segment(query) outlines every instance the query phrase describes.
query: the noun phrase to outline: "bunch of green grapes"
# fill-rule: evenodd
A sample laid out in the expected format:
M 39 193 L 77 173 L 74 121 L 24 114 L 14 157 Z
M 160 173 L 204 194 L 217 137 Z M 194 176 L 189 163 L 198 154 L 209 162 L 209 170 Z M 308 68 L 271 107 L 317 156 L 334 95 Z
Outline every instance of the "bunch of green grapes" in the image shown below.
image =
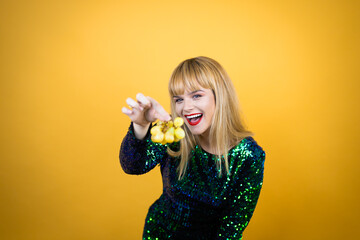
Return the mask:
M 179 117 L 176 117 L 174 121 L 170 120 L 171 121 L 158 121 L 151 129 L 151 140 L 154 142 L 163 144 L 169 143 L 176 142 L 185 137 L 185 133 L 183 129 L 181 127 L 184 123 L 183 119 Z

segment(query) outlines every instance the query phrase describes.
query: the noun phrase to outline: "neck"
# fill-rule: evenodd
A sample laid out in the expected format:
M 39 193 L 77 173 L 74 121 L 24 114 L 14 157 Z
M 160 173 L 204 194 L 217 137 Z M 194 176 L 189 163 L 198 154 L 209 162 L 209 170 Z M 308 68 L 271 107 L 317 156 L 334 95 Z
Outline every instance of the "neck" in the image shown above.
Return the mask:
M 201 147 L 203 149 L 208 152 L 212 154 L 216 154 L 215 151 L 214 146 L 212 146 L 209 137 L 209 130 L 207 130 L 207 131 L 200 135 L 198 135 L 199 144 Z

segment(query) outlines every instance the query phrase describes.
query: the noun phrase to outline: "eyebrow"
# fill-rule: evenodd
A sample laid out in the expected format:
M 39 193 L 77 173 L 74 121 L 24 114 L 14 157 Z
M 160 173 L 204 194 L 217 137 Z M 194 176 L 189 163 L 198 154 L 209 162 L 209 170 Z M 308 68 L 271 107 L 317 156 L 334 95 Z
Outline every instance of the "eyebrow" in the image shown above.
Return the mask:
M 189 93 L 188 95 L 189 95 L 199 92 L 204 92 L 204 91 L 200 89 L 201 90 L 196 90 L 192 92 Z M 181 98 L 178 96 L 173 96 L 173 98 Z

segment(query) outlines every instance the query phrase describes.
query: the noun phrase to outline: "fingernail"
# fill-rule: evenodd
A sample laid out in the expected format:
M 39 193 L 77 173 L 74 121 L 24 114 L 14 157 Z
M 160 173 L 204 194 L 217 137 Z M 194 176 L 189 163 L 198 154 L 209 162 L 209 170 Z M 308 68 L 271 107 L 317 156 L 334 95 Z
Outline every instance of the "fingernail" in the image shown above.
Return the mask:
M 122 112 L 126 114 L 130 114 L 131 112 L 131 111 L 125 108 L 124 109 L 123 107 Z

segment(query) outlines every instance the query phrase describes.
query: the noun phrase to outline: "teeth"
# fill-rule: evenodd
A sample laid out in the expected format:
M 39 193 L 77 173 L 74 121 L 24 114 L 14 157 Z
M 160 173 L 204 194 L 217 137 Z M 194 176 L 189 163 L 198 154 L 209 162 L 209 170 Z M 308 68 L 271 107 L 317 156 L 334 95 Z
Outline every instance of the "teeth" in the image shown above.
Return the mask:
M 189 119 L 196 118 L 202 116 L 202 114 L 195 114 L 197 115 L 187 116 L 185 117 Z

